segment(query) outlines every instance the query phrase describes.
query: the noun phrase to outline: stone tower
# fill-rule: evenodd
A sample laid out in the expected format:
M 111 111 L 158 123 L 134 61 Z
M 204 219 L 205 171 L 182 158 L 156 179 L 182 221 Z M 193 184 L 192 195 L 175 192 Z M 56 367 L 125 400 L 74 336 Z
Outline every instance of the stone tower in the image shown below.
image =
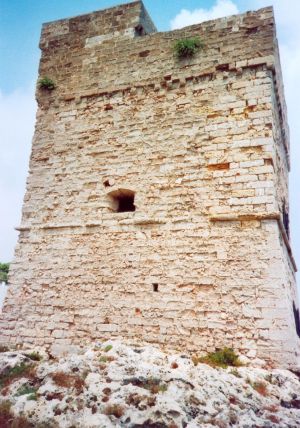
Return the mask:
M 132 342 L 148 342 L 192 352 L 212 351 L 217 347 L 229 346 L 251 358 L 271 359 L 281 366 L 295 366 L 299 357 L 300 329 L 295 280 L 296 268 L 290 247 L 288 217 L 289 135 L 272 7 L 203 23 L 170 32 L 157 32 L 142 3 L 134 2 L 90 14 L 45 24 L 42 29 L 40 47 L 42 52 L 39 74 L 51 78 L 57 87 L 51 91 L 37 89 L 38 110 L 19 239 L 11 269 L 10 287 L 1 318 L 1 341 L 24 345 L 34 344 L 60 348 L 83 345 L 88 341 L 119 337 Z M 199 35 L 205 47 L 189 59 L 177 59 L 172 48 L 177 40 Z

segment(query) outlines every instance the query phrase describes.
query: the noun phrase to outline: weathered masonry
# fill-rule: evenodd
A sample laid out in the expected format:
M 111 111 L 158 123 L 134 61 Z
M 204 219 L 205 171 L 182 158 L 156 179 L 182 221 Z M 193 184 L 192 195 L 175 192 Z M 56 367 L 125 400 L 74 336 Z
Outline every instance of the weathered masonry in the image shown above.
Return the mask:
M 6 299 L 1 322 L 1 341 L 20 344 L 72 347 L 97 339 L 119 337 L 138 342 L 150 342 L 191 352 L 203 352 L 227 345 L 251 357 L 270 359 L 283 366 L 296 365 L 299 358 L 300 329 L 295 280 L 295 265 L 290 246 L 288 212 L 289 135 L 272 7 L 159 34 L 139 0 L 125 5 L 43 25 L 40 45 L 42 53 L 39 74 L 51 78 L 57 87 L 51 91 L 37 89 L 38 111 L 19 238 L 10 277 L 10 291 Z M 173 46 L 177 40 L 198 35 L 206 45 L 193 58 L 181 59 L 174 57 Z

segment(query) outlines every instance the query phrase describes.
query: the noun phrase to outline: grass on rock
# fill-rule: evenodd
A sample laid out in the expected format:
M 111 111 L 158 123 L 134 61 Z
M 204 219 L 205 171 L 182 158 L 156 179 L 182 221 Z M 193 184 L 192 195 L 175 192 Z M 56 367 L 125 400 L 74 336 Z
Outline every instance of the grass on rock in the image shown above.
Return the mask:
M 234 351 L 230 348 L 224 347 L 224 348 L 215 352 L 209 353 L 202 357 L 193 357 L 193 361 L 195 365 L 202 363 L 207 364 L 213 367 L 217 367 L 226 368 L 229 366 L 238 367 L 242 366 L 242 364 L 237 356 Z

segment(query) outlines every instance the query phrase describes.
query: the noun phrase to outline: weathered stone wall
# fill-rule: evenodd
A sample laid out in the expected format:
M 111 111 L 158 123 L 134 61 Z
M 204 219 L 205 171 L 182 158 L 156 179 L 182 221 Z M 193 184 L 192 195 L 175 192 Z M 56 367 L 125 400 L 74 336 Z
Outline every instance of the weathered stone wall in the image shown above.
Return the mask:
M 10 292 L 3 311 L 1 340 L 15 343 L 57 345 L 81 345 L 90 340 L 120 336 L 133 341 L 146 341 L 194 352 L 210 350 L 226 345 L 246 354 L 271 359 L 283 365 L 295 364 L 299 355 L 299 339 L 296 334 L 293 302 L 297 302 L 294 272 L 295 268 L 281 210 L 283 197 L 288 202 L 287 176 L 288 170 L 288 136 L 275 37 L 273 13 L 271 8 L 205 23 L 166 33 L 157 33 L 139 1 L 128 5 L 44 25 L 42 33 L 40 75 L 51 77 L 58 86 L 53 92 L 37 90 L 39 108 L 18 245 L 11 271 Z M 205 41 L 205 49 L 189 60 L 177 60 L 171 48 L 177 39 L 197 34 Z M 125 189 L 134 191 L 136 212 L 114 213 L 110 193 Z M 140 26 L 144 26 L 147 35 L 139 36 Z

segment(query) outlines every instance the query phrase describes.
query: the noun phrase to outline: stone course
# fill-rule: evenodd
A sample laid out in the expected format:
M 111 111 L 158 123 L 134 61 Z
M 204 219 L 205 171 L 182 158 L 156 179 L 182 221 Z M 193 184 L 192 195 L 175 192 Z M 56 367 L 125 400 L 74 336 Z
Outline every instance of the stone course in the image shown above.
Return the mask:
M 295 280 L 296 268 L 289 241 L 288 208 L 289 135 L 272 7 L 207 22 L 166 33 L 158 33 L 140 1 L 93 13 L 43 25 L 40 47 L 42 51 L 39 74 L 52 78 L 57 87 L 53 92 L 37 89 L 38 110 L 19 239 L 10 276 L 10 285 L 1 320 L 1 341 L 19 345 L 78 346 L 95 339 L 117 337 L 132 341 L 154 343 L 191 352 L 213 350 L 217 347 L 229 346 L 252 358 L 268 359 L 286 368 L 299 364 L 300 340 L 297 336 L 293 306 L 298 307 Z M 172 49 L 176 40 L 190 36 L 200 36 L 206 46 L 191 59 L 177 60 Z M 133 191 L 135 212 L 117 212 L 113 196 Z

